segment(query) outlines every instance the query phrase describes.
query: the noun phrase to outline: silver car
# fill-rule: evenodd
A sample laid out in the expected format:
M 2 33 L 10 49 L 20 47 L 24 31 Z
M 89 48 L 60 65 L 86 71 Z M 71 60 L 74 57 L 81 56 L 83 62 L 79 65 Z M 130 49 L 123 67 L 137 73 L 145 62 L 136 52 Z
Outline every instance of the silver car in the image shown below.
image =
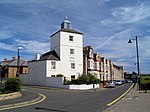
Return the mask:
M 114 82 L 112 81 L 110 81 L 106 83 L 106 88 L 115 88 L 116 86 Z
M 115 83 L 117 85 L 122 85 L 123 83 L 123 81 L 121 80 L 116 80 Z

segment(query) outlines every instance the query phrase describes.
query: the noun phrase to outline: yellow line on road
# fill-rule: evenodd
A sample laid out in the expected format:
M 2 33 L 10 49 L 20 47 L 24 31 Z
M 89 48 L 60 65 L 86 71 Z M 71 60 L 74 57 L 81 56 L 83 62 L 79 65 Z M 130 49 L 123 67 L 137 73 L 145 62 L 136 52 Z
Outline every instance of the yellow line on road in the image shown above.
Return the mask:
M 124 93 L 119 97 L 113 101 L 107 104 L 107 106 L 111 106 L 115 103 L 122 98 L 132 89 L 134 84 L 132 84 L 130 88 Z
M 46 95 L 45 97 L 44 95 L 39 93 L 39 95 L 38 100 L 41 96 L 41 99 L 37 101 L 32 100 L 32 101 L 23 102 L 14 104 L 7 105 L 0 107 L 0 110 L 6 110 L 16 108 L 27 106 L 36 104 L 41 102 L 45 100 L 46 99 Z

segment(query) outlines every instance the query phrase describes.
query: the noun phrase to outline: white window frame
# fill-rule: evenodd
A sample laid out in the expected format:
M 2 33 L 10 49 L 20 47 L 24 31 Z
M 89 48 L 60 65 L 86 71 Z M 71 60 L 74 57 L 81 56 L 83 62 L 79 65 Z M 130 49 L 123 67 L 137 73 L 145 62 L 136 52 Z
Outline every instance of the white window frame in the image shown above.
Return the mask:
M 72 49 L 71 47 L 70 51 L 70 55 L 74 55 L 75 53 L 75 49 Z
M 74 40 L 74 36 L 71 36 L 70 34 L 69 38 L 69 42 L 73 42 Z
M 51 62 L 51 69 L 54 70 L 56 69 L 56 62 L 52 61 L 54 62 Z
M 75 68 L 75 63 L 71 63 L 70 66 L 71 64 L 71 69 L 73 69 L 73 71 L 76 67 Z

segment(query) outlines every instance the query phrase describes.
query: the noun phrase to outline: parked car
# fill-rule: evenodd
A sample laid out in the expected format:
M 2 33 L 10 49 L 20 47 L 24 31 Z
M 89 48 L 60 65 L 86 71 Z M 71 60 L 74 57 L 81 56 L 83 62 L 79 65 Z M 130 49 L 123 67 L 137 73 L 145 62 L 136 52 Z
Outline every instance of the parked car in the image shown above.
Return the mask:
M 122 80 L 122 83 L 125 84 L 125 80 Z
M 126 80 L 126 83 L 133 83 L 133 81 L 131 80 Z
M 124 82 L 121 80 L 116 80 L 115 83 L 117 85 L 122 85 Z
M 106 83 L 106 88 L 115 88 L 116 86 L 114 82 L 112 81 L 110 81 Z

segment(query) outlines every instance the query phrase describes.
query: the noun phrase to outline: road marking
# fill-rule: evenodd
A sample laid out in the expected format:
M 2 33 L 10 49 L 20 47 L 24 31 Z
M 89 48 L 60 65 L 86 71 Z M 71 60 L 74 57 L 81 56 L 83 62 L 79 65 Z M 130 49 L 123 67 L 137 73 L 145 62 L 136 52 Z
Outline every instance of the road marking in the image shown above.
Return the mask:
M 124 93 L 119 97 L 113 101 L 107 104 L 107 106 L 111 106 L 122 98 L 132 89 L 134 84 L 132 84 L 130 88 Z
M 46 99 L 46 95 L 45 97 L 44 95 L 39 93 L 39 97 L 33 100 L 19 103 L 13 104 L 8 105 L 0 106 L 0 110 L 6 110 L 16 108 L 27 106 L 36 104 L 41 102 L 45 100 Z

